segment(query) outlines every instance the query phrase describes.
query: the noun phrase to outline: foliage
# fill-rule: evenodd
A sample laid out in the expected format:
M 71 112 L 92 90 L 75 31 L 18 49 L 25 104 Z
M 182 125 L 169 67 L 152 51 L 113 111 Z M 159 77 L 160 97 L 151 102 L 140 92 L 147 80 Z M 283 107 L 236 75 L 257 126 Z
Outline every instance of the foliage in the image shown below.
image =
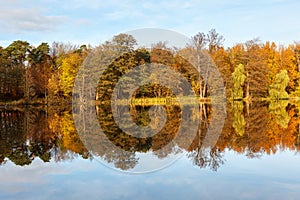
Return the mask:
M 233 98 L 236 99 L 242 99 L 243 97 L 243 86 L 246 78 L 245 73 L 244 65 L 243 64 L 239 64 L 235 69 L 233 73 L 232 72 L 233 86 Z
M 269 94 L 271 99 L 285 99 L 289 97 L 289 96 L 285 89 L 288 85 L 290 79 L 289 78 L 288 74 L 286 70 L 282 70 L 277 74 L 276 74 L 274 82 L 269 86 Z
M 244 106 L 242 101 L 234 101 L 233 104 L 233 123 L 232 125 L 235 130 L 235 131 L 238 135 L 243 136 L 245 131 L 245 126 L 246 124 L 245 119 L 243 113 Z
M 295 43 L 287 47 L 279 46 L 271 42 L 262 43 L 256 39 L 235 45 L 226 49 L 222 47 L 223 37 L 212 29 L 208 34 L 198 33 L 192 39 L 192 44 L 182 49 L 168 49 L 164 41 L 152 46 L 152 49 L 135 49 L 136 41 L 132 36 L 124 34 L 118 35 L 96 48 L 103 55 L 115 56 L 124 53 L 111 63 L 109 63 L 97 89 L 97 99 L 103 101 L 110 100 L 112 90 L 122 75 L 139 65 L 154 66 L 154 63 L 169 66 L 184 76 L 191 84 L 197 96 L 204 97 L 209 97 L 209 88 L 206 83 L 206 76 L 204 72 L 200 77 L 197 71 L 205 66 L 204 54 L 210 54 L 222 75 L 225 82 L 227 96 L 238 100 L 249 94 L 253 97 L 269 97 L 274 100 L 289 98 L 291 94 L 295 97 L 300 97 L 300 44 Z M 228 110 L 228 116 L 225 122 L 224 128 L 215 147 L 209 151 L 203 150 L 201 146 L 206 134 L 211 115 L 211 105 L 200 105 L 201 114 L 199 128 L 192 142 L 185 138 L 164 151 L 159 150 L 173 140 L 181 122 L 181 108 L 173 105 L 163 105 L 167 115 L 167 122 L 159 134 L 151 138 L 136 138 L 125 133 L 115 124 L 110 104 L 102 105 L 97 107 L 99 123 L 103 129 L 104 133 L 112 143 L 125 151 L 121 152 L 110 152 L 105 145 L 93 152 L 122 169 L 129 169 L 135 166 L 138 161 L 135 157 L 135 152 L 142 152 L 153 151 L 156 156 L 163 158 L 174 152 L 176 148 L 183 148 L 183 143 L 189 142 L 190 146 L 185 148 L 194 164 L 200 167 L 210 166 L 214 170 L 223 162 L 222 155 L 226 148 L 245 154 L 249 157 L 257 157 L 264 153 L 275 153 L 279 148 L 300 151 L 299 121 L 299 101 L 289 105 L 288 101 L 254 102 L 245 105 L 242 101 L 233 101 L 232 108 Z M 0 47 L 0 101 L 25 100 L 33 102 L 44 102 L 34 100 L 47 99 L 59 102 L 70 100 L 76 75 L 81 64 L 92 48 L 85 45 L 80 46 L 60 43 L 54 43 L 51 47 L 45 42 L 35 47 L 24 41 L 15 41 L 6 48 Z M 71 113 L 67 108 L 62 111 L 37 111 L 0 110 L 1 133 L 0 137 L 0 162 L 4 163 L 6 157 L 18 165 L 29 165 L 34 158 L 38 157 L 47 163 L 52 158 L 57 161 L 67 159 L 80 155 L 86 159 L 90 156 L 76 130 Z M 149 113 L 150 105 L 137 105 L 130 108 L 130 116 L 125 116 L 124 124 L 131 128 L 129 123 L 131 119 L 138 125 L 145 126 L 150 124 L 155 128 L 160 121 L 158 117 L 154 115 L 152 125 Z M 175 97 L 171 90 L 157 84 L 148 84 L 139 88 L 134 95 L 138 98 L 160 98 Z M 124 86 L 131 87 L 132 79 L 139 80 L 148 73 L 142 73 L 126 79 Z M 170 75 L 162 73 L 153 75 L 157 80 L 162 74 L 169 81 L 174 81 Z M 90 134 L 86 138 L 92 145 L 98 135 Z M 187 133 L 191 131 L 189 126 L 181 128 Z M 121 115 L 124 109 L 121 105 L 117 111 Z M 129 91 L 124 89 L 120 97 Z M 191 121 L 199 117 L 193 115 Z
M 291 117 L 289 115 L 286 110 L 287 104 L 288 106 L 288 101 L 271 101 L 268 109 L 269 111 L 274 117 L 275 122 L 283 128 L 287 128 Z
M 78 53 L 72 53 L 67 55 L 62 59 L 62 63 L 59 67 L 60 72 L 61 70 L 60 83 L 60 88 L 65 96 L 67 97 L 71 97 L 72 96 L 72 92 L 75 79 L 80 66 L 83 61 L 83 56 Z
M 207 83 L 207 75 L 204 67 L 207 63 L 203 55 L 209 54 L 217 66 L 223 77 L 227 97 L 238 99 L 245 97 L 260 98 L 265 98 L 269 96 L 274 99 L 286 98 L 290 95 L 297 98 L 300 94 L 300 43 L 295 43 L 286 47 L 277 45 L 273 42 L 262 42 L 255 38 L 244 43 L 240 43 L 226 49 L 222 45 L 225 38 L 213 29 L 206 33 L 200 32 L 191 38 L 191 43 L 184 48 L 180 49 L 167 48 L 163 41 L 153 45 L 151 49 L 135 49 L 137 42 L 133 36 L 125 34 L 116 35 L 112 39 L 95 48 L 85 45 L 75 45 L 68 43 L 62 43 L 54 42 L 51 46 L 46 43 L 42 43 L 35 48 L 26 41 L 16 40 L 5 48 L 0 47 L 0 101 L 7 101 L 25 99 L 27 103 L 40 99 L 46 99 L 42 102 L 57 102 L 71 98 L 75 77 L 81 64 L 91 50 L 96 49 L 104 55 L 112 57 L 125 53 L 121 58 L 116 58 L 114 70 L 124 73 L 138 64 L 149 63 L 158 63 L 170 66 L 188 79 L 197 95 L 203 98 L 208 97 L 210 92 Z M 192 66 L 201 71 L 201 77 Z M 157 85 L 158 93 L 153 96 L 159 95 L 161 89 Z M 128 67 L 122 66 L 126 60 Z M 179 56 L 183 54 L 187 61 Z M 98 58 L 106 58 L 104 56 Z

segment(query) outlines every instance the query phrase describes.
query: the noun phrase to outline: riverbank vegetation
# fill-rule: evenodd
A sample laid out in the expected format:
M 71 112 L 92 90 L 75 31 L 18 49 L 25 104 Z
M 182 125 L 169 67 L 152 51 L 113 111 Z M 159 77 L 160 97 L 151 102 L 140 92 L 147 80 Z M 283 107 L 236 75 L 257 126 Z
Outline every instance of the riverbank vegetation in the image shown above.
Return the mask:
M 133 49 L 137 42 L 133 37 L 125 34 L 116 35 L 113 39 L 97 47 L 93 47 L 85 45 L 75 45 L 55 42 L 51 45 L 43 43 L 37 46 L 30 45 L 27 41 L 15 41 L 6 47 L 0 47 L 0 105 L 26 105 L 30 104 L 51 105 L 62 105 L 71 103 L 74 82 L 78 70 L 88 54 L 96 48 L 106 51 L 113 49 L 126 50 L 123 55 L 110 64 L 110 71 L 104 74 L 105 87 L 97 90 L 97 99 L 108 90 L 112 90 L 107 85 L 113 85 L 120 79 L 116 75 L 123 74 L 137 65 L 148 63 L 158 63 L 170 66 L 185 76 L 191 84 L 197 95 L 201 100 L 209 97 L 209 89 L 204 76 L 200 77 L 190 65 L 192 64 L 178 55 L 189 55 L 192 51 L 207 54 L 211 57 L 218 68 L 223 78 L 227 99 L 232 100 L 270 100 L 289 99 L 298 100 L 300 93 L 300 43 L 296 43 L 285 46 L 276 44 L 272 42 L 262 42 L 257 39 L 250 40 L 244 43 L 239 43 L 227 48 L 222 45 L 224 38 L 213 29 L 207 33 L 199 33 L 192 37 L 191 43 L 182 49 L 176 49 L 168 48 L 164 42 L 153 45 L 151 49 Z M 163 89 L 154 84 L 142 87 L 135 98 L 157 98 L 164 96 L 173 96 L 170 92 L 162 96 Z

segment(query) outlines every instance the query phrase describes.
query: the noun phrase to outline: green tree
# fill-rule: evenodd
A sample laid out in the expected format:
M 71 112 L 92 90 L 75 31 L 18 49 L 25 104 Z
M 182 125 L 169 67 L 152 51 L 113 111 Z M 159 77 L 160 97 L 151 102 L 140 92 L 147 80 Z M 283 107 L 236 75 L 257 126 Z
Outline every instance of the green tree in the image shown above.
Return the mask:
M 5 82 L 6 86 L 6 90 L 5 92 L 7 97 L 5 98 L 12 100 L 20 99 L 24 97 L 24 95 L 26 88 L 25 73 L 26 67 L 27 51 L 30 47 L 29 43 L 25 41 L 23 41 L 17 40 L 19 41 L 15 41 L 6 48 L 4 50 L 2 53 L 2 57 L 6 60 L 5 66 L 6 70 L 6 78 Z
M 242 99 L 243 97 L 243 86 L 246 78 L 244 66 L 243 64 L 239 64 L 235 69 L 233 73 L 232 72 L 233 86 L 233 98 L 236 99 Z
M 271 99 L 284 99 L 289 98 L 289 96 L 285 89 L 288 85 L 290 79 L 289 78 L 288 74 L 286 70 L 282 70 L 277 74 L 276 75 L 274 81 L 269 87 L 269 94 Z

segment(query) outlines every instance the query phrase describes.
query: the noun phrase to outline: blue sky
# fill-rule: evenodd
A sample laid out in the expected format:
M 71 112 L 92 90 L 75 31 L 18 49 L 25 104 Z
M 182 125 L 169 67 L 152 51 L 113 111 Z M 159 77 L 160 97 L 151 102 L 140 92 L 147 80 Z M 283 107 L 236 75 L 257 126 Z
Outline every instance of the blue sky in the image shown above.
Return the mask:
M 163 0 L 159 1 L 155 0 L 125 0 L 121 1 L 117 0 L 42 0 L 38 1 L 32 0 L 0 0 L 0 46 L 6 46 L 13 41 L 18 39 L 25 40 L 34 45 L 44 42 L 62 41 L 78 44 L 86 44 L 97 45 L 119 33 L 141 28 L 160 28 L 173 30 L 190 37 L 194 35 L 198 32 L 206 32 L 211 29 L 214 28 L 225 37 L 225 46 L 231 46 L 236 43 L 243 42 L 258 37 L 263 41 L 274 41 L 279 44 L 289 44 L 295 41 L 300 41 L 300 12 L 298 11 L 300 7 L 300 1 L 296 0 L 254 0 L 250 1 L 240 0 L 211 0 L 207 1 L 199 0 L 188 0 L 184 1 L 180 0 Z

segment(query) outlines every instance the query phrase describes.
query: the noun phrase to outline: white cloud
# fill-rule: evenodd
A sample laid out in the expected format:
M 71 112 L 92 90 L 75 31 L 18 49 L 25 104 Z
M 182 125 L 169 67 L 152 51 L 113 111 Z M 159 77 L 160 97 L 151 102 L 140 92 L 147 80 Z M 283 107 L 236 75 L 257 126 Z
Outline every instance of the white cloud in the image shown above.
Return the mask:
M 87 43 L 95 42 L 97 45 L 99 40 L 118 33 L 134 29 L 150 27 L 170 29 L 186 34 L 189 37 L 199 32 L 206 32 L 212 28 L 216 28 L 219 33 L 225 36 L 225 41 L 226 45 L 231 45 L 235 43 L 244 41 L 258 36 L 263 39 L 278 41 L 285 44 L 297 39 L 299 30 L 297 25 L 299 1 L 295 0 L 263 0 L 259 1 L 227 0 L 214 0 L 208 1 L 200 0 L 190 0 L 186 1 L 176 0 L 163 0 L 159 1 L 151 0 L 124 0 L 126 1 L 112 0 L 107 1 L 99 0 L 67 0 L 63 1 L 55 0 L 43 0 L 39 1 L 31 0 L 1 0 L 0 13 L 0 36 L 2 40 L 11 40 L 20 39 L 31 40 L 31 42 L 48 40 L 47 41 L 51 42 L 55 40 L 76 42 L 77 41 L 87 41 Z M 7 44 L 0 41 L 0 44 Z
M 68 19 L 64 16 L 47 15 L 42 13 L 43 9 L 38 7 L 34 8 L 14 8 L 11 6 L 2 6 L 0 9 L 0 32 L 5 33 L 9 33 L 20 34 L 26 32 L 45 32 L 54 31 L 56 27 L 63 23 Z
M 87 172 L 94 169 L 98 167 L 98 163 L 94 164 L 89 160 L 77 159 L 70 162 L 67 161 L 59 163 L 56 163 L 52 161 L 48 163 L 45 163 L 38 158 L 33 161 L 30 165 L 26 166 L 17 166 L 10 161 L 8 161 L 5 165 L 0 167 L 0 178 L 1 182 L 0 183 L 0 191 L 10 193 L 19 192 L 23 192 L 27 189 L 24 185 L 32 184 L 41 186 L 42 185 L 49 185 L 51 181 L 51 177 L 62 176 L 62 175 L 69 176 L 77 172 Z

